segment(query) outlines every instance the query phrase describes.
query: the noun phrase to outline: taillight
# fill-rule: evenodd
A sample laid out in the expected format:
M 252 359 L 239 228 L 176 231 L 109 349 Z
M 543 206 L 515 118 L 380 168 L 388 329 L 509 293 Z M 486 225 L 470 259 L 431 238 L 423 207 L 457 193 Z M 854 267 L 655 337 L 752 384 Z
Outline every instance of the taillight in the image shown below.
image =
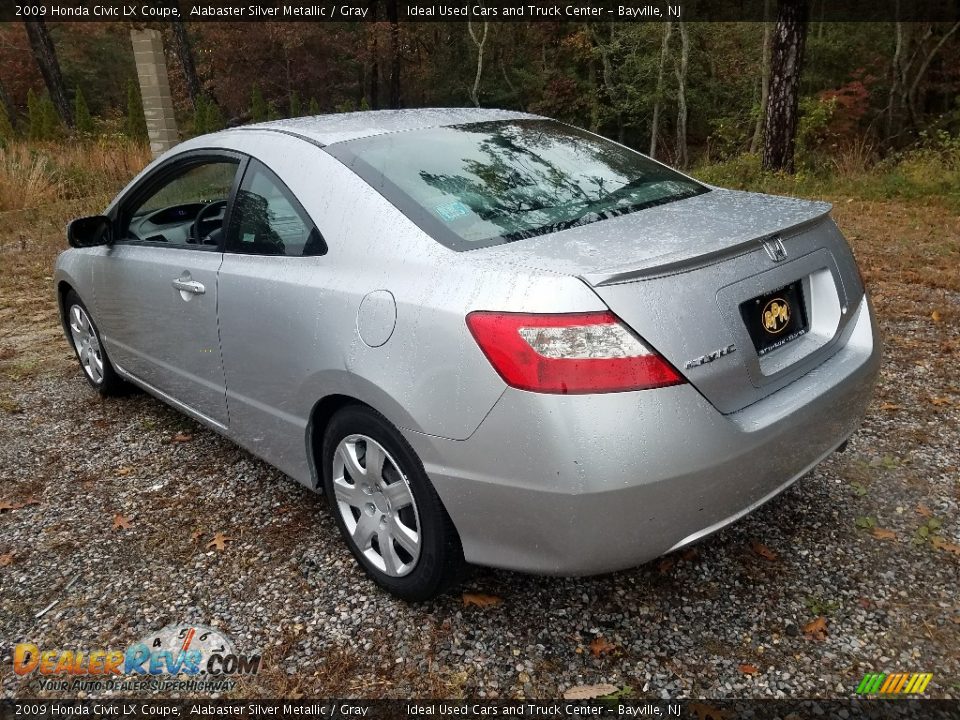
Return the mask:
M 632 333 L 610 312 L 558 314 L 536 314 L 475 311 L 466 316 L 467 325 L 482 350 L 495 369 L 509 385 L 521 389 L 545 393 L 579 394 L 651 389 L 682 383 L 683 379 L 673 367 Z

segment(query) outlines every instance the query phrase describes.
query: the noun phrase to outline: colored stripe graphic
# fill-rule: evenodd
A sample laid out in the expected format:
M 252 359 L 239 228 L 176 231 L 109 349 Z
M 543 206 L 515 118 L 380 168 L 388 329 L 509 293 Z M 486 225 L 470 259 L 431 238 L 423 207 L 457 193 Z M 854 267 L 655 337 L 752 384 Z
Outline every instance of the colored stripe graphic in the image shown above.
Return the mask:
M 856 694 L 918 694 L 923 693 L 933 678 L 932 673 L 895 673 L 891 674 L 879 673 L 868 673 L 862 679 L 856 690 Z

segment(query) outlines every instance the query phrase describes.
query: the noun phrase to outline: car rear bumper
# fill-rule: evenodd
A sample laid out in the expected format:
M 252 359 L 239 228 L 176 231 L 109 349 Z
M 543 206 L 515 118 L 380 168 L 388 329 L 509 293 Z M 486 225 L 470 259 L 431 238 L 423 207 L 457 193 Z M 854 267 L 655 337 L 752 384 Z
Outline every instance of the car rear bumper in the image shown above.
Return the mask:
M 722 415 L 689 384 L 643 392 L 571 396 L 538 394 L 508 389 L 472 436 L 459 442 L 406 431 L 460 533 L 466 559 L 477 564 L 544 574 L 573 575 L 595 574 L 635 566 L 710 534 L 774 497 L 831 453 L 856 430 L 866 407 L 881 363 L 879 341 L 868 301 L 862 301 L 848 342 L 826 362 L 782 390 L 738 412 Z

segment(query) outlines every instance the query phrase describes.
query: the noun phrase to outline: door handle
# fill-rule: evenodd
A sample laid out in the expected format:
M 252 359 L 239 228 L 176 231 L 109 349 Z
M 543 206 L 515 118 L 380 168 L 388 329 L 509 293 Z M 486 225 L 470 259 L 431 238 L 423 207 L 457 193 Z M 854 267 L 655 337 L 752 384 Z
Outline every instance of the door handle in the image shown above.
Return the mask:
M 179 291 L 197 295 L 201 295 L 205 293 L 205 286 L 199 281 L 175 279 L 172 283 L 173 288 Z

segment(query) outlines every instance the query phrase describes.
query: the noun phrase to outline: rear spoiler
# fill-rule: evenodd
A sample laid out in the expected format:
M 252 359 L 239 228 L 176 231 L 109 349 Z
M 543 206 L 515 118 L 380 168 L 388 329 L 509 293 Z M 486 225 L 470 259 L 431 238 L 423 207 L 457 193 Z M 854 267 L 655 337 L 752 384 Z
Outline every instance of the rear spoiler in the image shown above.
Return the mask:
M 787 226 L 772 233 L 753 238 L 691 257 L 678 257 L 676 253 L 668 253 L 648 261 L 643 266 L 617 267 L 584 273 L 578 276 L 583 281 L 593 287 L 599 287 L 673 275 L 702 268 L 756 251 L 765 242 L 774 238 L 786 239 L 805 232 L 825 219 L 833 208 L 832 204 L 824 202 L 819 213 L 798 223 Z

